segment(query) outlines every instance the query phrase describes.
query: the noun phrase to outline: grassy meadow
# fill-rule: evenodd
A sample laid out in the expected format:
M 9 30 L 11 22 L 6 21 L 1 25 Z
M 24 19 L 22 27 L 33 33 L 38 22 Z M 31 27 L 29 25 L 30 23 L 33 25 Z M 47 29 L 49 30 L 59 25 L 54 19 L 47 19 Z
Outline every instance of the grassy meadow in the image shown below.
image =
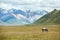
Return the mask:
M 8 26 L 10 27 L 6 26 L 0 26 L 0 40 L 60 40 L 60 25 L 27 25 L 23 26 Z M 48 32 L 42 32 L 42 28 L 44 27 L 48 29 Z

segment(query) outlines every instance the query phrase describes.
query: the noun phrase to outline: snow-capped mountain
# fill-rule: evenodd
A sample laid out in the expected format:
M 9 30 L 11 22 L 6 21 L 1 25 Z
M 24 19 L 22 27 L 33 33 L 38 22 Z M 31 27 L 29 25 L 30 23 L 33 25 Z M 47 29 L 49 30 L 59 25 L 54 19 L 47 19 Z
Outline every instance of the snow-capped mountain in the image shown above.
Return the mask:
M 39 10 L 35 11 L 27 10 L 26 12 L 26 16 L 30 21 L 32 24 L 34 22 L 49 12 L 46 11 L 44 10 Z
M 41 17 L 45 15 L 46 13 L 47 15 L 47 11 L 44 10 L 40 11 L 41 10 L 36 11 L 32 11 L 28 10 L 24 11 L 16 9 L 11 9 L 7 10 L 0 8 L 0 26 L 1 24 L 8 25 L 18 25 L 29 24 L 34 22 L 40 18 Z
M 20 13 L 16 12 L 18 11 L 13 9 L 12 10 L 8 11 L 10 10 L 5 10 L 0 8 L 0 20 L 3 22 L 0 22 L 1 25 L 2 23 L 6 25 L 8 24 L 9 25 L 16 25 L 29 24 L 30 23 L 28 19 L 27 21 L 27 18 L 23 15 L 21 15 L 25 12 L 24 11 L 20 11 Z M 4 12 L 7 11 L 9 12 Z M 15 13 L 14 14 L 14 12 L 15 12 Z

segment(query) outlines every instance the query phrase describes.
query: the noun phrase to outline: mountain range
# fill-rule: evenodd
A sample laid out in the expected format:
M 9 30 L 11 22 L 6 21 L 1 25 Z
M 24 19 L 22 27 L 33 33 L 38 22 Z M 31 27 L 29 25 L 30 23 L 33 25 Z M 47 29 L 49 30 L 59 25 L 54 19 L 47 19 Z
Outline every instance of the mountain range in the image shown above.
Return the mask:
M 19 25 L 30 24 L 36 21 L 43 16 L 48 13 L 47 11 L 43 10 L 31 11 L 30 9 L 25 11 L 18 9 L 10 9 L 8 10 L 0 8 L 0 25 Z
M 47 25 L 45 24 L 49 25 L 53 25 L 60 24 L 60 10 L 54 9 L 54 10 L 45 15 L 39 19 L 35 22 L 33 23 L 36 24 L 44 24 Z

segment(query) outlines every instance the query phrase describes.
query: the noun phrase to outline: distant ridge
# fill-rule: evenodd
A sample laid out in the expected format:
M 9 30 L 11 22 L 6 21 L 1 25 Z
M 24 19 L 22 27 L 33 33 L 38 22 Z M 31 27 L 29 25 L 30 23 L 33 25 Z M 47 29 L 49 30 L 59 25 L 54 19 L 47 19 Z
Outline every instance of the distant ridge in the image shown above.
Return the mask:
M 30 24 L 34 22 L 40 18 L 41 17 L 48 13 L 46 10 L 41 10 L 31 11 L 30 9 L 28 10 L 22 11 L 24 10 L 19 9 L 15 9 L 13 8 L 8 10 L 1 8 L 0 9 L 0 25 L 8 25 L 8 26 L 12 25 L 10 26 L 14 25 L 12 26 L 19 25 L 23 25 Z
M 56 24 L 60 24 L 60 10 L 58 10 L 54 9 L 53 11 L 45 15 L 35 22 L 34 24 L 53 24 L 51 25 Z

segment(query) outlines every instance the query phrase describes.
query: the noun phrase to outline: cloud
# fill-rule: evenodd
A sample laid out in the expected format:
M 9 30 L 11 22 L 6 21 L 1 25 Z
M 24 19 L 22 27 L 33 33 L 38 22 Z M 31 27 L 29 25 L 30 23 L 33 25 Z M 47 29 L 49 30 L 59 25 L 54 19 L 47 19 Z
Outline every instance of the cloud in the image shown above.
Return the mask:
M 7 9 L 12 8 L 12 5 L 4 3 L 0 3 L 0 8 L 6 8 Z
M 30 4 L 28 3 L 32 4 L 35 3 L 39 3 L 43 0 L 0 0 L 0 2 L 3 2 L 15 4 L 25 4 L 23 3 L 28 4 L 26 3 Z
M 60 0 L 45 0 L 41 3 L 41 7 L 43 7 L 55 9 L 60 9 Z
M 6 10 L 14 8 L 17 9 L 19 8 L 15 5 L 10 4 L 2 2 L 0 2 L 0 8 L 6 9 Z
M 23 8 L 23 6 L 19 5 L 14 5 L 2 2 L 0 4 L 0 8 L 6 9 L 6 10 L 14 8 L 17 9 Z
M 35 7 L 37 9 L 41 8 L 39 6 L 41 1 L 43 0 L 0 0 L 0 8 L 9 9 L 13 8 L 18 9 L 24 10 L 29 9 L 34 9 L 35 11 Z
M 48 10 L 49 11 L 55 9 L 60 9 L 60 0 L 0 0 L 0 6 L 1 8 L 10 9 L 12 8 L 24 10 L 28 9 L 35 10 Z

